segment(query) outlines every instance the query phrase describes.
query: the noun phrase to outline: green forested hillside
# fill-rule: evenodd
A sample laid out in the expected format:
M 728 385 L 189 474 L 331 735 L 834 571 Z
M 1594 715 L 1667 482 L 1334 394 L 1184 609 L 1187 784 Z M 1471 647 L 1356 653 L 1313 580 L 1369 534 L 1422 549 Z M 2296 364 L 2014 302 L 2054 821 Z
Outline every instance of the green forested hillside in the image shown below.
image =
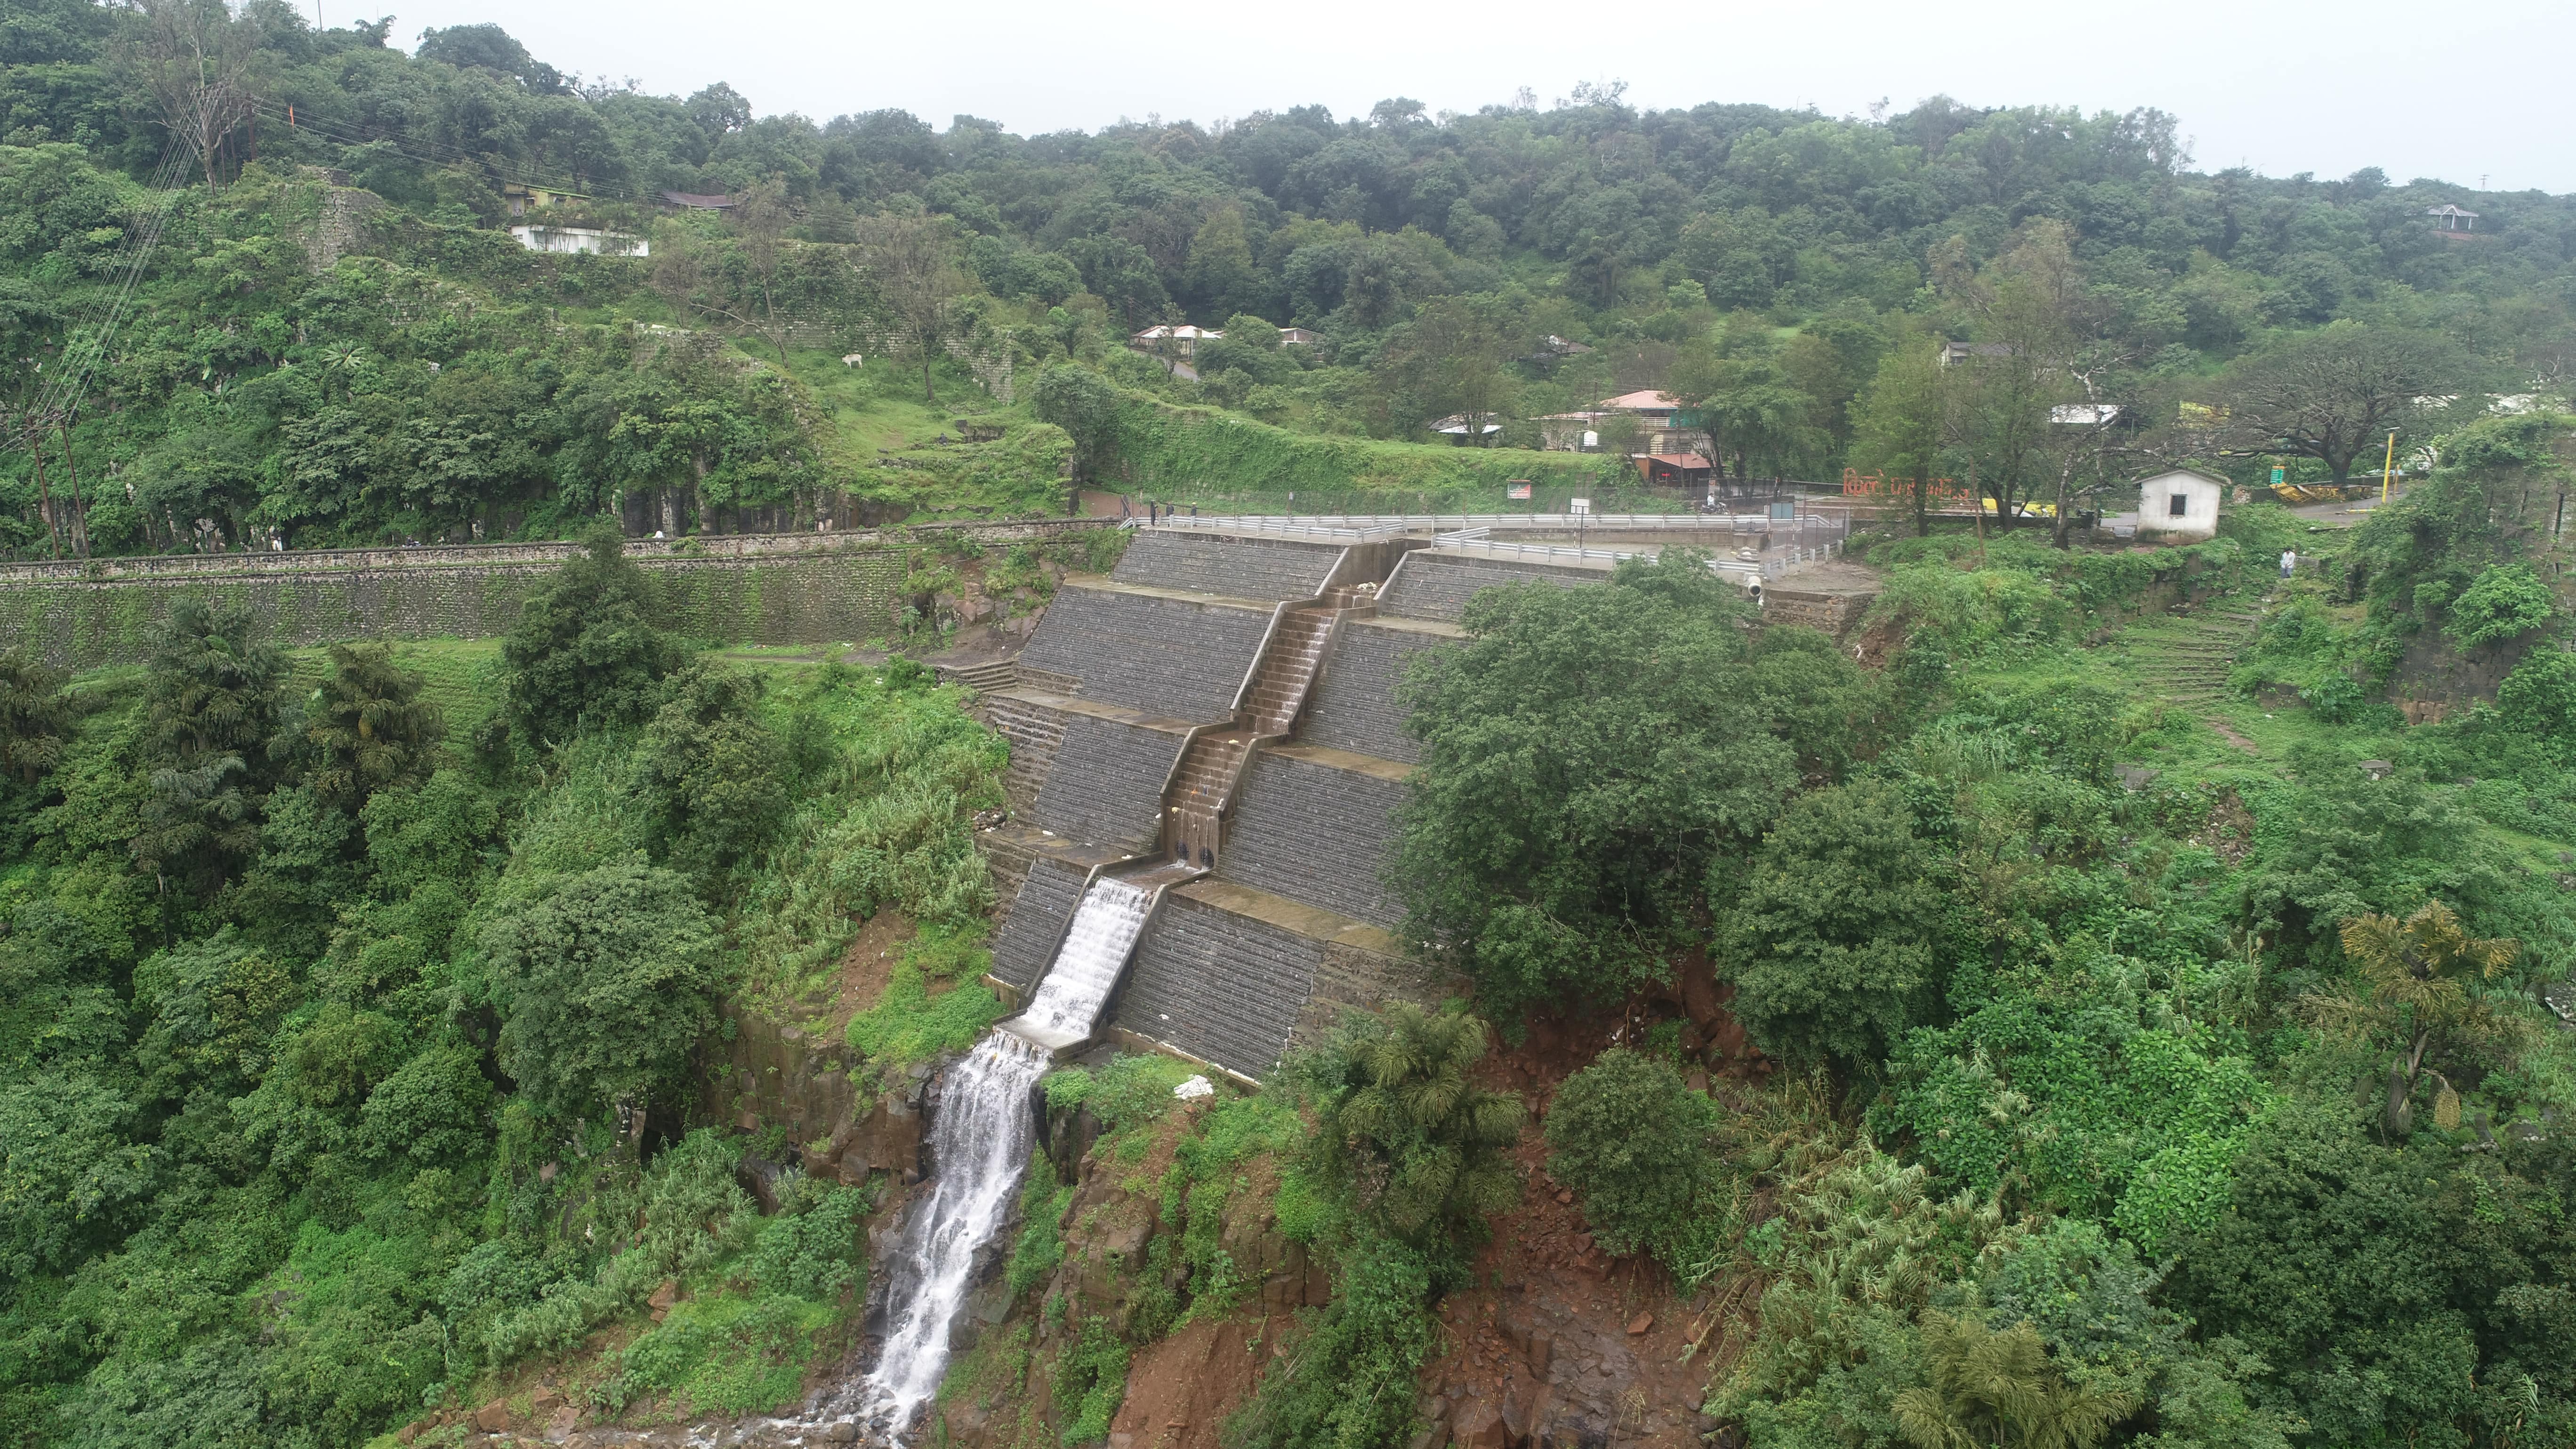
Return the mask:
M 1188 123 L 1023 137 L 969 116 L 941 130 L 901 112 L 763 117 L 719 79 L 683 100 L 588 83 L 487 25 L 436 31 L 405 56 L 376 23 L 318 32 L 284 3 L 20 1 L 0 30 L 0 281 L 16 445 L 4 461 L 18 548 L 53 547 L 34 504 L 57 488 L 101 550 L 281 536 L 292 545 L 523 530 L 549 533 L 625 494 L 676 495 L 684 528 L 736 504 L 794 523 L 830 491 L 874 501 L 871 517 L 927 506 L 1050 507 L 1065 441 L 1025 421 L 1036 375 L 1052 365 L 1099 370 L 1105 383 L 1307 431 L 1430 444 L 1429 419 L 1491 411 L 1505 446 L 1535 446 L 1533 418 L 1637 387 L 1665 388 L 1695 408 L 1733 474 L 1978 476 L 2000 500 L 2089 490 L 2162 460 L 2319 478 L 2370 466 L 2394 429 L 2406 454 L 2494 398 L 2563 402 L 2576 346 L 2568 299 L 2576 202 L 2361 173 L 2335 181 L 2195 170 L 2170 115 L 1966 108 L 1939 98 L 1870 122 L 1735 104 L 1641 113 L 1610 87 L 1580 87 L 1570 102 L 1431 117 L 1401 98 L 1348 118 L 1307 106 L 1210 130 Z M 1082 438 L 1082 464 L 1114 484 L 1261 493 L 1278 470 L 1224 477 L 1225 459 L 1131 460 L 1081 411 L 1047 413 Z M 327 202 L 312 166 L 333 168 L 388 208 L 356 228 L 352 256 L 317 269 L 305 247 Z M 498 231 L 512 222 L 603 228 L 647 241 L 651 259 L 531 256 Z M 986 411 L 1007 364 L 1025 436 L 991 455 L 909 450 Z M 1184 376 L 1117 343 L 1149 323 L 1240 319 Z M 1339 487 L 1436 487 L 1429 459 L 1346 454 Z M 2478 212 L 2474 233 L 2445 236 L 2425 211 L 2452 202 Z M 1970 343 L 1969 366 L 1921 375 L 1937 340 Z M 735 198 L 729 211 L 672 211 L 663 192 Z M 174 92 L 170 55 L 216 57 Z M 1268 328 L 1295 323 L 1322 341 L 1279 347 Z M 30 436 L 51 440 L 40 486 Z
M 1429 118 L 1413 103 L 1021 138 L 975 118 L 761 116 L 724 84 L 669 99 L 587 82 L 480 25 L 390 47 L 387 21 L 317 32 L 278 0 L 14 0 L 0 15 L 0 539 L 15 557 L 590 534 L 503 639 L 278 652 L 240 615 L 178 606 L 142 666 L 70 677 L 0 659 L 0 1441 L 86 1449 L 456 1443 L 492 1427 L 703 1425 L 792 1406 L 862 1332 L 872 1217 L 901 1173 L 733 1109 L 740 1032 L 798 1041 L 859 1108 L 969 1045 L 1002 1008 L 981 977 L 995 890 L 974 841 L 1008 751 L 919 665 L 707 652 L 665 631 L 600 514 L 685 530 L 1060 510 L 1072 482 L 1255 507 L 1496 505 L 1505 480 L 1602 489 L 1621 460 L 1537 451 L 1534 418 L 1636 387 L 1668 391 L 1709 430 L 1730 481 L 1854 471 L 1914 490 L 1974 479 L 2002 529 L 1896 518 L 1854 535 L 1880 591 L 1848 638 L 1762 621 L 1694 559 L 1630 560 L 1605 587 L 1492 589 L 1403 694 L 1423 754 L 1399 819 L 1406 948 L 1465 983 L 1466 1001 L 1355 1017 L 1261 1092 L 1176 1096 L 1188 1067 L 1132 1055 L 1044 1079 L 1049 1124 L 997 1282 L 1011 1296 L 941 1398 L 978 1449 L 1102 1444 L 1165 1352 L 1239 1373 L 1186 1426 L 1232 1449 L 1437 1449 L 1507 1374 L 1547 1369 L 1532 1302 L 1603 1320 L 1573 1368 L 1619 1413 L 1757 1449 L 2526 1449 L 2576 1442 L 2576 666 L 2563 590 L 2576 201 L 2358 174 L 2335 182 L 2195 169 L 2170 118 L 1921 104 L 1871 121 L 1721 104 L 1642 113 L 1602 86 L 1562 103 Z M 2393 449 L 2410 486 L 2348 533 L 2239 493 L 2216 540 L 2164 551 L 2013 532 L 2014 503 L 2102 504 L 2151 463 L 2308 483 L 2366 473 Z M 505 230 L 528 221 L 637 238 L 650 256 L 541 255 Z M 987 597 L 1042 602 L 1054 572 L 1029 550 L 986 563 Z M 1225 327 L 1182 368 L 1125 340 L 1177 319 Z M 1425 443 L 1429 420 L 1496 415 L 1490 451 Z M 2474 234 L 2435 231 L 2435 203 L 2479 212 Z

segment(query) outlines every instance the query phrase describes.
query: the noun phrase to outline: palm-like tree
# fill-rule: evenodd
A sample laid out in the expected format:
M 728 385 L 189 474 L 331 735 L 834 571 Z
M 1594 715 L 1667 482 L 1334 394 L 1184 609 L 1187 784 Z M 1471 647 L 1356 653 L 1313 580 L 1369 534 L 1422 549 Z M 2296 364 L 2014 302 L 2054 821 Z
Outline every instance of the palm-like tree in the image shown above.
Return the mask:
M 2091 1449 L 2133 1407 L 2126 1397 L 2068 1385 L 2048 1360 L 2044 1343 L 2028 1322 L 1998 1332 L 1973 1319 L 1934 1311 L 1924 1313 L 1921 1322 L 1929 1382 L 1900 1392 L 1893 1405 L 1900 1429 L 1915 1449 Z
M 319 756 L 310 779 L 325 803 L 356 809 L 378 788 L 416 781 L 444 730 L 438 706 L 420 698 L 421 676 L 397 666 L 384 644 L 335 645 L 330 650 L 334 669 L 309 700 L 304 740 Z
M 2519 942 L 2510 938 L 2474 938 L 2447 905 L 2433 900 L 2405 919 L 2373 913 L 2351 918 L 2340 929 L 2343 949 L 2359 966 L 2368 1001 L 2329 1000 L 2318 1003 L 2320 1014 L 2356 1026 L 2396 1029 L 2406 1046 L 2389 1068 L 2382 1124 L 2393 1139 L 2412 1130 L 2412 1092 L 2427 1068 L 2427 1053 L 2446 1036 L 2486 1036 L 2499 1025 L 2486 1005 L 2466 990 L 2471 979 L 2495 979 L 2519 954 Z M 2460 1098 L 2445 1076 L 2434 1070 L 2439 1089 L 2435 1104 L 2435 1122 L 2446 1130 L 2459 1126 Z
M 1362 1209 L 1397 1237 L 1419 1242 L 1509 1205 L 1517 1197 L 1518 1179 L 1502 1151 L 1518 1139 L 1524 1108 L 1516 1096 L 1475 1087 L 1468 1072 L 1486 1051 L 1486 1024 L 1471 1015 L 1430 1011 L 1400 1002 L 1379 1018 L 1355 1023 L 1320 1064 L 1314 1084 L 1322 1121 L 1317 1143 L 1326 1174 L 1353 1187 Z

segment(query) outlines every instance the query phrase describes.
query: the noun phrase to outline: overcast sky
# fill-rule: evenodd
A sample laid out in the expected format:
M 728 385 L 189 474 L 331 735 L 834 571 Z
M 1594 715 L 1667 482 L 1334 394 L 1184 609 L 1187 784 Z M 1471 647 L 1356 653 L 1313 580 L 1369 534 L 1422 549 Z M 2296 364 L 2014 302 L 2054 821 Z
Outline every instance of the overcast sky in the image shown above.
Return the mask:
M 2568 73 L 2576 55 L 2576 4 L 2566 0 L 2341 0 L 2170 0 L 2166 3 L 2039 4 L 2031 0 L 1848 0 L 1844 3 L 1531 4 L 1520 0 L 1313 0 L 1284 4 L 1074 3 L 775 0 L 407 0 L 392 35 L 408 48 L 424 27 L 495 21 L 556 67 L 678 95 L 727 80 L 764 115 L 795 110 L 815 118 L 893 106 L 945 127 L 954 113 L 976 113 L 1022 135 L 1157 115 L 1203 122 L 1318 101 L 1345 117 L 1398 94 L 1440 110 L 1472 111 L 1529 87 L 1543 106 L 1581 81 L 1626 80 L 1631 103 L 1656 108 L 1712 101 L 1757 102 L 1858 115 L 1884 97 L 1899 110 L 1935 92 L 1982 106 L 2040 103 L 2118 110 L 2151 105 L 2176 113 L 2203 169 L 2246 163 L 2267 174 L 2337 176 L 2375 164 L 2399 182 L 2422 175 L 2470 186 L 2576 192 L 2576 138 Z M 320 0 L 327 24 L 347 24 L 346 0 Z

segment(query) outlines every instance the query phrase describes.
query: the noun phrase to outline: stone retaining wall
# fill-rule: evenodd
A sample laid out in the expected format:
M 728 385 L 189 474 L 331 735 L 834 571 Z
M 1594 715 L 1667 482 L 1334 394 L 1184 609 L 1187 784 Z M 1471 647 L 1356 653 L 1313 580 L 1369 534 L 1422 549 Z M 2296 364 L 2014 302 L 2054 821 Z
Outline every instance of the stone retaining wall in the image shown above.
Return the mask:
M 1291 1047 L 1300 1049 L 1321 1044 L 1349 1011 L 1376 1012 L 1397 1001 L 1409 1001 L 1425 1007 L 1435 1007 L 1445 999 L 1467 995 L 1468 983 L 1417 961 L 1337 941 L 1325 943 L 1307 1004 L 1291 1037 Z
M 983 696 L 979 704 L 984 720 L 1010 743 L 1010 762 L 1003 780 L 1005 794 L 1014 812 L 1024 816 L 1033 814 L 1038 796 L 1051 772 L 1064 732 L 1065 712 L 1006 692 Z
M 1385 616 L 1459 623 L 1470 598 L 1487 587 L 1533 579 L 1569 588 L 1607 582 L 1607 570 L 1566 565 L 1435 556 L 1420 552 L 1405 558 L 1379 601 L 1379 612 Z
M 192 569 L 101 577 L 0 580 L 0 648 L 26 645 L 55 665 L 76 668 L 140 661 L 148 632 L 177 600 L 190 598 L 246 607 L 273 641 L 294 647 L 351 638 L 487 637 L 503 633 L 516 621 L 521 601 L 557 570 L 557 556 L 429 566 L 313 568 Z M 894 547 L 761 557 L 650 557 L 639 560 L 656 594 L 656 622 L 708 642 L 778 644 L 855 643 L 892 632 L 907 578 L 907 552 Z
M 1047 608 L 1019 661 L 1023 678 L 1037 672 L 1075 680 L 1080 696 L 1197 724 L 1223 722 L 1269 628 L 1271 611 L 1068 583 Z
M 1158 838 L 1163 789 L 1179 757 L 1186 736 L 1081 714 L 1067 714 L 1054 761 L 1029 815 L 1038 825 L 1072 841 L 1109 845 L 1140 853 L 1150 851 Z
M 1417 652 L 1447 642 L 1439 635 L 1347 618 L 1338 627 L 1325 668 L 1299 724 L 1298 739 L 1305 742 L 1410 764 L 1419 762 L 1419 743 L 1403 729 L 1405 714 L 1396 701 L 1396 689 Z
M 1238 598 L 1277 601 L 1311 598 L 1321 593 L 1345 551 L 1339 545 L 1183 531 L 1146 530 L 1138 532 L 1111 576 L 1118 581 Z
M 1049 966 L 1067 924 L 1080 899 L 1086 873 L 1081 867 L 1040 854 L 1030 862 L 1026 877 L 1016 894 L 991 954 L 991 974 L 1026 997 Z
M 1865 610 L 1876 595 L 1814 592 L 1767 587 L 1764 593 L 1762 610 L 1765 623 L 1804 624 L 1839 637 Z
M 1392 813 L 1405 797 L 1402 782 L 1265 749 L 1253 760 L 1246 774 L 1218 863 L 1219 877 L 1384 928 L 1399 924 L 1403 912 L 1384 878 L 1396 838 Z
M 1269 1075 L 1285 1052 L 1303 1017 L 1325 949 L 1323 943 L 1205 904 L 1177 891 L 1168 894 L 1141 942 L 1114 1011 L 1113 1025 L 1255 1080 Z

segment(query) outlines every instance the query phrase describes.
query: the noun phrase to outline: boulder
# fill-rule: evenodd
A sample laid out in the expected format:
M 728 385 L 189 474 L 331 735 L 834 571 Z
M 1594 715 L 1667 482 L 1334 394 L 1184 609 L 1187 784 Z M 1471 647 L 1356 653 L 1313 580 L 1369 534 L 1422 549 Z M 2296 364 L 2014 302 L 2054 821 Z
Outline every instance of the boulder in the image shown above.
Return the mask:
M 489 1433 L 498 1432 L 507 1428 L 511 1418 L 509 1406 L 505 1400 L 495 1399 L 476 1411 L 473 1417 L 474 1427 L 479 1431 Z

